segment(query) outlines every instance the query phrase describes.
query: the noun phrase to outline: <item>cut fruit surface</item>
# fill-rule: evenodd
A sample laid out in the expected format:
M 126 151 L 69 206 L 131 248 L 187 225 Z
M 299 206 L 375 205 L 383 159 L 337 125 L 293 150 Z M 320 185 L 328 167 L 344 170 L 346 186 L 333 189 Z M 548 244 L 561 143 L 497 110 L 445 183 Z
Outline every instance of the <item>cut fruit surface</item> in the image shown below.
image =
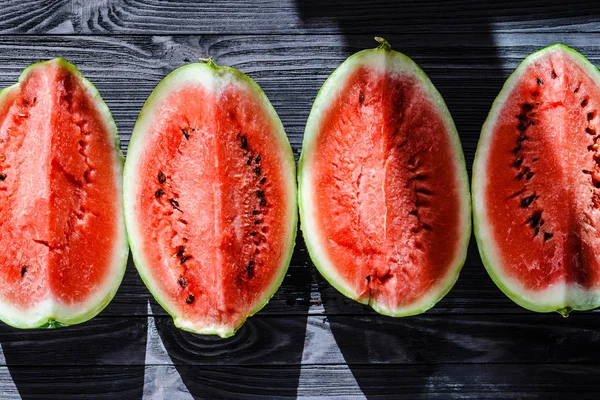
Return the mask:
M 282 125 L 264 93 L 250 78 L 231 68 L 217 66 L 211 61 L 206 64 L 193 64 L 180 68 L 169 75 L 158 85 L 144 107 L 136 124 L 128 152 L 125 176 L 125 197 L 128 231 L 136 265 L 146 284 L 157 300 L 174 318 L 176 326 L 193 332 L 231 336 L 247 317 L 262 308 L 280 285 L 288 266 L 294 242 L 297 220 L 294 158 Z
M 122 205 L 122 158 L 116 127 L 107 107 L 92 84 L 81 76 L 75 67 L 61 58 L 32 65 L 24 71 L 17 84 L 0 92 L 0 245 L 3 249 L 0 256 L 0 319 L 13 326 L 25 328 L 74 324 L 92 318 L 112 299 L 124 274 L 128 251 Z
M 344 62 L 325 83 L 316 99 L 307 123 L 299 171 L 300 212 L 303 232 L 313 261 L 322 274 L 343 294 L 360 302 L 369 304 L 380 313 L 397 316 L 417 314 L 430 308 L 452 287 L 464 262 L 470 231 L 470 210 L 466 170 L 460 142 L 450 115 L 440 95 L 426 76 L 413 61 L 400 53 L 391 50 L 386 41 L 380 48 L 357 53 Z
M 566 315 L 570 310 L 591 309 L 600 305 L 600 239 L 597 228 L 600 223 L 600 167 L 598 109 L 600 102 L 600 73 L 582 55 L 562 45 L 555 45 L 528 56 L 507 81 L 495 102 L 483 127 L 474 165 L 473 196 L 476 234 L 483 261 L 492 278 L 508 296 L 523 307 L 536 311 L 558 311 Z

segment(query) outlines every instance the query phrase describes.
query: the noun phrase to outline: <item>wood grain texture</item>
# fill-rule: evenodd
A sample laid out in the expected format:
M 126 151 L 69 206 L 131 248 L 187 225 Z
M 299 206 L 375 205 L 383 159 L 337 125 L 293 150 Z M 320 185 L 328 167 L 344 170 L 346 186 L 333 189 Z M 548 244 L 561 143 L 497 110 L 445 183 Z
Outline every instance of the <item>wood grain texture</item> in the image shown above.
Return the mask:
M 476 316 L 465 314 L 455 316 L 425 315 L 402 319 L 374 316 L 331 315 L 327 317 L 317 316 L 290 316 L 286 317 L 258 315 L 248 321 L 234 337 L 228 339 L 192 334 L 175 328 L 170 318 L 165 316 L 117 318 L 101 316 L 86 324 L 50 331 L 37 330 L 21 331 L 3 326 L 0 330 L 0 339 L 7 364 L 11 367 L 33 365 L 43 366 L 128 365 L 144 365 L 148 360 L 154 365 L 240 366 L 313 365 L 339 364 L 341 359 L 335 355 L 338 346 L 347 365 L 385 365 L 452 364 L 531 363 L 587 364 L 590 368 L 600 368 L 596 355 L 600 352 L 600 323 L 597 315 L 589 314 L 573 315 L 568 321 L 554 314 Z M 147 335 L 149 323 L 156 326 L 158 336 Z
M 113 112 L 122 136 L 122 147 L 125 151 L 138 112 L 154 87 L 169 71 L 202 57 L 212 56 L 218 64 L 233 66 L 248 74 L 262 86 L 280 115 L 297 157 L 300 150 L 304 125 L 316 93 L 328 75 L 348 56 L 358 50 L 376 46 L 370 35 L 347 36 L 348 44 L 341 40 L 339 35 L 301 36 L 277 36 L 213 35 L 203 36 L 184 35 L 172 36 L 0 36 L 0 54 L 5 58 L 1 67 L 0 86 L 7 86 L 15 82 L 22 69 L 32 62 L 62 55 L 78 66 L 84 74 L 97 86 Z M 577 48 L 597 64 L 600 56 L 596 43 L 600 34 L 497 34 L 493 40 L 486 34 L 442 34 L 428 35 L 424 42 L 421 35 L 392 35 L 387 37 L 394 47 L 410 56 L 425 70 L 444 97 L 457 124 L 469 166 L 472 161 L 481 125 L 493 100 L 508 75 L 526 55 L 546 45 L 561 42 Z
M 562 2 L 543 0 L 534 3 L 503 0 L 492 3 L 473 0 L 461 0 L 449 2 L 428 0 L 422 1 L 406 0 L 387 1 L 381 0 L 369 1 L 347 0 L 342 4 L 333 0 L 258 0 L 249 2 L 230 0 L 191 1 L 187 0 L 50 0 L 17 2 L 6 1 L 7 6 L 0 18 L 0 33 L 59 34 L 242 34 L 329 34 L 333 32 L 367 34 L 372 35 L 375 30 L 382 34 L 413 33 L 501 32 L 596 32 L 600 30 L 598 18 L 600 7 L 596 2 L 582 1 Z
M 526 364 L 490 364 L 476 367 L 459 365 L 433 367 L 429 365 L 407 366 L 384 366 L 377 368 L 365 365 L 356 367 L 357 374 L 364 373 L 368 382 L 361 388 L 370 399 L 408 398 L 413 399 L 489 399 L 504 400 L 508 398 L 529 399 L 596 399 L 599 393 L 587 376 L 598 372 L 584 365 L 538 364 Z M 344 375 L 342 365 L 308 366 L 306 370 L 309 382 L 301 381 L 302 390 L 298 394 L 291 384 L 295 382 L 296 371 L 290 367 L 216 367 L 186 366 L 177 371 L 174 367 L 149 365 L 144 368 L 149 379 L 144 383 L 149 386 L 156 382 L 158 387 L 169 390 L 154 393 L 156 399 L 189 399 L 187 392 L 197 399 L 263 399 L 318 398 L 354 399 L 363 398 L 362 393 L 348 391 L 346 383 L 352 381 L 352 377 Z M 25 399 L 139 399 L 143 386 L 139 385 L 137 367 L 53 367 L 51 371 L 43 367 L 28 366 L 12 368 L 30 385 L 22 385 L 20 391 L 8 390 L 0 394 L 0 399 L 12 399 L 21 397 Z M 190 377 L 189 384 L 172 384 L 181 372 Z M 276 374 L 280 379 L 276 386 L 270 386 L 273 382 L 264 378 Z M 6 387 L 12 384 L 8 378 L 0 379 L 0 387 Z M 0 376 L 7 376 L 7 367 L 0 367 Z M 396 379 L 392 380 L 386 371 L 391 371 Z M 564 386 L 565 381 L 572 384 L 568 387 Z M 60 393 L 48 388 L 61 389 Z
M 464 270 L 453 290 L 432 310 L 421 316 L 395 320 L 375 314 L 371 309 L 343 297 L 318 275 L 311 263 L 300 235 L 287 277 L 272 301 L 231 339 L 204 337 L 177 330 L 168 315 L 154 302 L 131 263 L 114 301 L 96 318 L 82 325 L 49 331 L 19 331 L 0 324 L 0 399 L 191 399 L 267 398 L 412 399 L 597 399 L 600 394 L 600 320 L 597 312 L 576 313 L 566 320 L 555 314 L 534 314 L 515 305 L 498 290 L 485 271 L 472 240 Z M 0 2 L 0 88 L 13 84 L 23 68 L 33 62 L 62 55 L 74 64 L 97 86 L 115 116 L 125 152 L 139 110 L 156 84 L 171 70 L 202 57 L 212 56 L 218 64 L 233 66 L 250 75 L 264 88 L 282 120 L 297 158 L 300 152 L 304 125 L 315 96 L 326 77 L 347 57 L 358 50 L 375 46 L 372 36 L 380 34 L 422 66 L 444 97 L 455 120 L 470 170 L 481 126 L 494 99 L 508 75 L 528 53 L 559 41 L 577 49 L 600 66 L 600 4 L 585 1 L 528 3 L 502 0 L 493 3 L 468 0 L 449 1 L 259 0 L 255 2 L 162 0 L 12 0 Z

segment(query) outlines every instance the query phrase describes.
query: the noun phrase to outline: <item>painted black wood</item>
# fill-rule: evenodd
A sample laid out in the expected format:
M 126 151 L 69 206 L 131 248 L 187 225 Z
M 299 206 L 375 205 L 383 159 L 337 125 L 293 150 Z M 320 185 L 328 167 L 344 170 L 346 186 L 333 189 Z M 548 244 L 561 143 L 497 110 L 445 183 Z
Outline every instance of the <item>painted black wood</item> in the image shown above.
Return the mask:
M 196 1 L 192 0 L 22 0 L 5 0 L 0 26 L 0 33 L 50 34 L 54 33 L 67 34 L 224 34 L 330 34 L 334 32 L 371 34 L 375 31 L 387 33 L 431 32 L 435 33 L 476 32 L 585 32 L 598 31 L 600 26 L 597 16 L 600 12 L 600 6 L 596 2 L 576 0 L 569 2 L 540 0 L 535 3 L 500 0 L 493 3 L 474 0 L 441 1 L 437 0 L 374 1 L 348 0 L 341 2 L 333 0 L 261 0 L 251 1 L 221 0 Z
M 423 315 L 399 320 L 380 316 L 340 295 L 315 272 L 300 235 L 288 275 L 271 302 L 231 339 L 198 336 L 177 330 L 165 312 L 154 302 L 130 263 L 123 283 L 113 302 L 96 319 L 81 325 L 50 331 L 19 331 L 0 324 L 0 341 L 5 359 L 0 358 L 0 398 L 50 399 L 78 398 L 169 399 L 282 398 L 330 396 L 340 398 L 522 399 L 597 398 L 600 394 L 600 320 L 597 312 L 577 313 L 566 319 L 556 315 L 533 314 L 516 306 L 499 291 L 486 274 L 472 240 L 466 265 L 454 289 L 434 309 Z M 180 0 L 7 0 L 0 2 L 0 87 L 14 83 L 22 69 L 32 62 L 62 55 L 75 64 L 98 88 L 115 116 L 125 152 L 137 114 L 152 89 L 168 71 L 202 57 L 211 56 L 220 64 L 233 66 L 250 75 L 265 89 L 283 122 L 297 157 L 300 151 L 304 124 L 317 91 L 334 68 L 355 51 L 375 46 L 371 36 L 381 35 L 420 64 L 443 95 L 456 122 L 470 169 L 480 130 L 490 105 L 508 75 L 528 53 L 558 41 L 574 47 L 600 66 L 600 4 L 590 1 L 536 2 L 458 0 L 454 1 L 262 0 L 250 2 L 219 0 L 199 2 Z

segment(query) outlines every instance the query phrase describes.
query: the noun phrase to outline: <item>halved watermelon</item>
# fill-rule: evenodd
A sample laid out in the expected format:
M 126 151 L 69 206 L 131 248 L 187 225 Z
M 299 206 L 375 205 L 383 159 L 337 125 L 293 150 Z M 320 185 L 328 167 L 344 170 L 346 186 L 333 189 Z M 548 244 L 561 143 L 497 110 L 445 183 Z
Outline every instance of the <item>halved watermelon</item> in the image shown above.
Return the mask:
M 490 275 L 507 296 L 523 307 L 539 312 L 558 311 L 565 316 L 570 311 L 591 309 L 600 305 L 600 239 L 597 228 L 600 224 L 600 168 L 599 137 L 600 73 L 582 55 L 563 45 L 553 45 L 527 57 L 509 78 L 494 103 L 482 130 L 473 169 L 473 199 L 476 235 L 482 260 Z
M 299 188 L 301 225 L 312 260 L 325 278 L 347 297 L 372 306 L 379 313 L 394 316 L 403 316 L 421 313 L 430 308 L 448 292 L 456 280 L 465 259 L 470 233 L 470 211 L 468 181 L 461 145 L 452 119 L 440 95 L 421 69 L 405 55 L 391 50 L 388 43 L 379 38 L 382 45 L 377 49 L 361 51 L 347 59 L 327 80 L 316 98 L 307 123 L 299 167 Z
M 101 311 L 113 297 L 124 274 L 128 251 L 122 204 L 122 158 L 117 130 L 109 110 L 92 84 L 84 78 L 74 66 L 60 58 L 32 65 L 23 71 L 18 83 L 1 91 L 0 96 L 0 246 L 0 319 L 10 325 L 21 328 L 75 324 L 90 319 Z
M 144 106 L 136 123 L 129 147 L 125 170 L 125 201 L 127 226 L 134 259 L 140 274 L 155 298 L 173 318 L 177 327 L 197 333 L 231 336 L 249 316 L 261 309 L 278 288 L 286 272 L 294 245 L 297 222 L 297 214 L 294 158 L 281 122 L 266 96 L 253 80 L 235 69 L 216 66 L 211 60 L 207 63 L 194 63 L 175 70 L 158 85 Z

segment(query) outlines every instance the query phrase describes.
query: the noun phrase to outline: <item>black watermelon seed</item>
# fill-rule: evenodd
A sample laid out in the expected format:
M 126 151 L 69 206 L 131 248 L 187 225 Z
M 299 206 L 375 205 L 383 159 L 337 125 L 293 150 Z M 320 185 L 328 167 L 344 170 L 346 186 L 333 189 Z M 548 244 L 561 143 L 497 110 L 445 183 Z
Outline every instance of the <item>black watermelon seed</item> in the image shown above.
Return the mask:
M 260 204 L 260 206 L 264 206 L 263 207 L 267 205 L 267 203 L 266 199 L 262 198 L 264 199 L 261 199 Z
M 262 177 L 260 181 L 259 182 L 260 184 L 264 184 L 265 183 L 267 178 L 266 177 Z
M 513 149 L 513 153 L 515 154 L 518 153 L 521 149 L 522 148 L 521 144 L 519 144 Z
M 4 181 L 7 177 L 7 175 L 3 173 L 1 173 L 0 176 L 0 181 Z
M 187 287 L 187 283 L 184 277 L 182 276 L 178 278 L 178 284 L 183 288 Z
M 581 106 L 582 107 L 586 107 L 588 103 L 588 99 L 584 99 L 583 101 L 582 99 Z
M 184 253 L 185 249 L 183 245 L 180 245 L 177 252 L 176 256 L 178 257 L 182 257 Z
M 587 126 L 585 130 L 586 132 L 587 133 L 593 135 L 596 133 L 596 129 L 593 127 L 588 126 L 588 128 Z
M 536 81 L 537 85 L 543 85 L 543 80 L 539 78 L 537 78 Z
M 248 272 L 252 271 L 254 267 L 254 263 L 253 261 L 249 261 L 247 268 L 246 268 Z
M 517 140 L 519 141 L 517 142 L 522 142 L 526 140 L 527 137 L 523 135 L 522 135 L 520 136 L 519 136 Z
M 189 294 L 186 300 L 187 305 L 188 304 L 192 304 L 194 302 L 195 298 L 196 297 L 192 294 Z
M 253 215 L 257 215 L 261 212 L 258 210 L 253 210 L 252 213 Z
M 255 159 L 255 163 L 259 164 L 260 163 L 262 159 L 260 153 Z
M 164 183 L 166 182 L 166 178 L 165 174 L 161 171 L 159 171 L 158 175 L 158 179 L 159 183 L 163 184 Z
M 260 224 L 262 222 L 259 220 L 255 220 L 254 223 L 256 225 Z
M 517 158 L 514 162 L 513 166 L 514 165 L 516 167 L 520 167 L 523 161 L 523 159 L 521 158 Z
M 251 165 L 253 158 L 251 157 L 249 157 L 247 161 L 247 165 Z
M 155 193 L 155 197 L 158 198 L 162 197 L 164 194 L 164 190 L 161 188 L 159 188 Z
M 593 112 L 589 112 L 587 115 L 587 119 L 588 121 L 594 118 L 594 114 Z
M 370 274 L 369 276 L 368 274 L 366 277 L 367 282 L 370 282 L 371 278 Z
M 532 171 L 528 171 L 526 175 L 526 180 L 530 180 L 534 175 L 534 172 Z
M 186 139 L 189 139 L 190 136 L 187 130 L 183 128 L 181 130 L 183 134 Z
M 593 185 L 597 188 L 600 188 L 600 182 L 597 182 Z
M 259 189 L 256 193 L 257 197 L 259 198 L 263 198 L 265 194 L 264 191 L 260 190 Z
M 257 232 L 253 231 L 254 232 L 250 232 L 250 236 L 254 237 L 255 235 L 256 237 Z
M 527 129 L 527 125 L 521 123 L 521 124 L 518 125 L 518 129 L 521 131 L 525 131 Z
M 544 241 L 546 241 L 552 238 L 553 236 L 553 234 L 548 232 L 544 232 Z
M 22 265 L 21 270 L 21 277 L 25 277 L 24 276 L 27 271 L 27 267 L 26 265 Z
M 530 219 L 530 226 L 533 228 L 535 228 L 539 223 L 541 219 L 541 211 L 538 210 L 533 213 L 531 218 Z
M 181 257 L 180 261 L 180 265 L 184 264 L 190 257 L 191 256 L 186 256 L 188 255 Z
M 260 175 L 261 173 L 261 169 L 260 167 L 256 167 L 254 170 L 254 171 L 256 175 Z
M 537 162 L 538 160 L 538 158 L 536 157 L 532 159 L 533 162 Z
M 359 103 L 362 104 L 364 103 L 365 96 L 363 92 L 361 91 L 360 90 L 359 97 Z
M 531 104 L 527 103 L 525 104 L 523 104 L 522 108 L 524 108 L 522 109 L 526 111 L 530 111 L 534 108 L 533 107 Z
M 521 202 L 521 207 L 525 208 L 531 205 L 535 198 L 535 195 L 529 195 L 531 196 L 524 197 Z
M 246 149 L 248 144 L 247 139 L 245 136 L 241 136 L 240 141 L 241 139 L 241 147 L 242 149 Z
M 540 226 L 537 226 L 534 231 L 534 237 L 538 235 L 540 230 Z
M 178 208 L 179 206 L 179 205 L 178 201 L 174 199 L 170 199 L 170 201 L 171 205 L 175 208 Z
M 552 71 L 551 74 L 551 78 L 554 79 L 557 77 L 557 73 L 556 75 L 555 71 Z

